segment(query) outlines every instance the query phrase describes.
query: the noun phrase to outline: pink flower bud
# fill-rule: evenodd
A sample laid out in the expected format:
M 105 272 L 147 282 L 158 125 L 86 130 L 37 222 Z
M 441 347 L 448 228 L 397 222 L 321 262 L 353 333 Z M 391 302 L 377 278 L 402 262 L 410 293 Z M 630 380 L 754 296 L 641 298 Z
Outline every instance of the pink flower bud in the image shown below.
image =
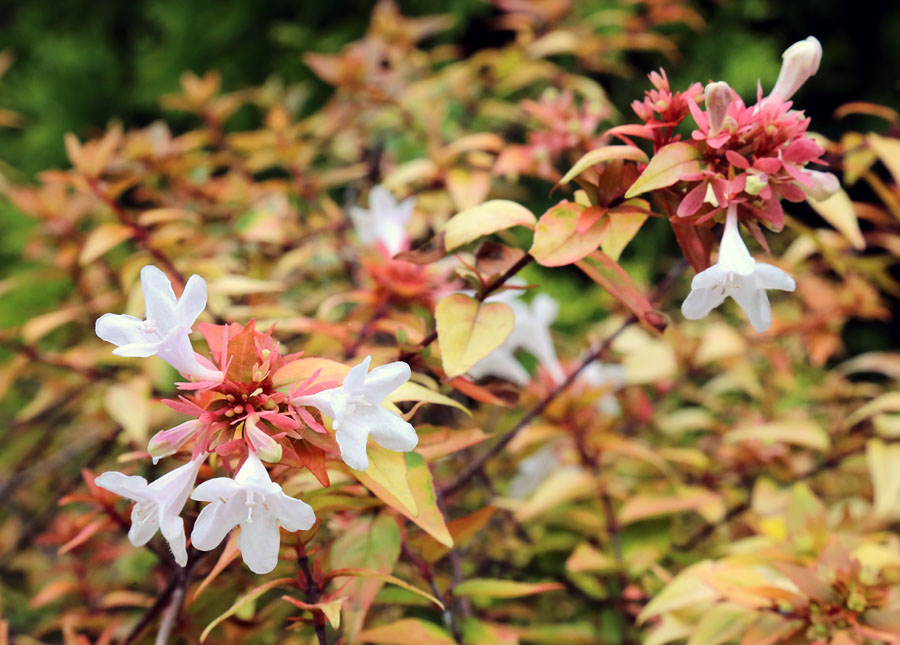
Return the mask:
M 202 426 L 202 423 L 196 419 L 192 419 L 167 430 L 160 431 L 150 439 L 148 446 L 148 450 L 155 464 L 163 457 L 173 454 L 183 445 L 188 441 L 195 436 Z
M 729 85 L 723 81 L 709 83 L 705 89 L 705 101 L 709 122 L 709 136 L 717 134 L 723 127 L 728 113 L 728 109 L 732 99 L 732 91 Z
M 822 55 L 822 48 L 820 43 L 814 36 L 810 36 L 804 40 L 793 44 L 783 53 L 783 63 L 778 78 L 770 96 L 777 94 L 782 100 L 787 100 L 818 70 Z
M 257 425 L 258 418 L 254 415 L 247 416 L 244 426 L 244 434 L 252 449 L 257 455 L 261 459 L 270 463 L 277 463 L 281 461 L 282 457 L 282 446 L 274 439 Z
M 812 180 L 813 186 L 808 186 L 800 185 L 809 197 L 817 201 L 822 201 L 827 199 L 836 193 L 840 188 L 840 183 L 837 177 L 832 173 L 813 170 L 804 170 L 805 174 Z

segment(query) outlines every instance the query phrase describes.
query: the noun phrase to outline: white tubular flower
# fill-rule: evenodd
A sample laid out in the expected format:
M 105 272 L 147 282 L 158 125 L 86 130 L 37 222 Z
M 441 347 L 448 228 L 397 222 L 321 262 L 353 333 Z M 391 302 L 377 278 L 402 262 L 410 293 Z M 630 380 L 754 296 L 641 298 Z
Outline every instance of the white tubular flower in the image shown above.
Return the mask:
M 409 452 L 417 446 L 418 438 L 413 426 L 394 413 L 382 407 L 382 401 L 391 393 L 409 380 L 411 373 L 409 365 L 401 361 L 393 362 L 376 368 L 368 372 L 372 356 L 368 356 L 349 371 L 340 387 L 321 391 L 315 394 L 297 397 L 291 400 L 293 405 L 312 406 L 333 419 L 333 425 L 343 461 L 352 468 L 365 471 L 368 466 L 366 446 L 369 435 L 385 449 L 401 452 Z
M 277 564 L 280 545 L 279 525 L 288 531 L 307 530 L 315 524 L 315 516 L 312 508 L 304 502 L 284 494 L 280 485 L 272 482 L 263 464 L 252 451 L 234 479 L 223 477 L 215 478 L 202 483 L 194 491 L 190 498 L 209 503 L 199 514 L 191 535 L 192 544 L 197 550 L 208 551 L 214 549 L 234 527 L 239 525 L 242 529 L 236 543 L 245 563 L 254 573 L 264 574 L 273 570 Z
M 720 132 L 724 126 L 728 113 L 728 109 L 733 98 L 732 90 L 728 84 L 723 81 L 708 83 L 705 89 L 705 104 L 709 120 L 709 135 L 714 135 Z
M 771 309 L 765 289 L 776 289 L 793 292 L 796 283 L 786 272 L 772 265 L 756 262 L 747 249 L 740 235 L 737 214 L 737 204 L 731 203 L 728 208 L 725 229 L 719 247 L 719 255 L 716 264 L 694 276 L 691 286 L 691 292 L 682 304 L 682 312 L 686 319 L 695 320 L 703 318 L 729 296 L 736 300 L 748 317 L 755 331 L 765 332 L 771 324 Z
M 507 492 L 508 497 L 516 499 L 524 499 L 529 497 L 553 472 L 559 469 L 561 463 L 554 445 L 549 443 L 528 457 L 519 462 L 517 473 L 510 482 Z
M 797 185 L 806 192 L 807 196 L 817 201 L 824 201 L 840 190 L 840 183 L 837 177 L 833 173 L 807 169 L 802 170 L 812 181 L 813 185 L 809 186 L 796 182 Z
M 613 390 L 619 390 L 627 384 L 627 375 L 624 366 L 617 364 L 594 361 L 581 372 L 580 378 L 589 385 L 596 388 L 607 387 Z M 597 400 L 596 409 L 605 414 L 612 416 L 617 416 L 621 413 L 621 409 L 615 396 L 610 392 Z
M 515 327 L 503 344 L 479 361 L 469 370 L 469 374 L 475 378 L 491 375 L 506 379 L 519 385 L 526 385 L 532 378 L 515 357 L 514 352 L 521 347 L 534 355 L 540 365 L 547 369 L 554 381 L 561 382 L 565 379 L 565 373 L 558 359 L 555 349 L 551 332 L 551 326 L 558 314 L 558 303 L 550 296 L 542 293 L 537 295 L 530 304 L 518 300 L 520 292 L 516 290 L 509 290 L 486 300 L 490 302 L 504 302 L 512 308 L 515 316 Z
M 406 227 L 412 215 L 415 204 L 415 197 L 409 197 L 398 203 L 391 192 L 381 184 L 372 188 L 369 197 L 369 210 L 353 205 L 348 212 L 361 243 L 369 245 L 381 244 L 391 256 L 406 249 L 409 241 L 406 231 Z
M 822 56 L 822 48 L 820 42 L 812 35 L 803 40 L 795 43 L 785 50 L 782 56 L 783 62 L 778 78 L 770 96 L 778 95 L 781 100 L 786 101 L 818 70 Z
M 145 357 L 156 355 L 170 364 L 184 376 L 204 381 L 222 381 L 223 373 L 200 364 L 192 348 L 189 337 L 192 325 L 205 308 L 207 299 L 207 284 L 200 276 L 194 275 L 188 280 L 180 300 L 176 299 L 170 282 L 166 275 L 155 266 L 147 265 L 141 271 L 141 281 L 146 307 L 146 320 L 142 321 L 134 316 L 106 313 L 96 321 L 95 330 L 98 337 L 118 346 L 112 353 L 127 357 Z
M 190 493 L 200 467 L 207 457 L 205 453 L 197 458 L 169 472 L 149 485 L 144 477 L 136 476 L 127 476 L 122 473 L 113 471 L 106 472 L 96 477 L 95 484 L 112 492 L 136 502 L 131 514 L 132 524 L 128 534 L 129 539 L 134 546 L 144 546 L 159 529 L 167 541 L 177 563 L 183 567 L 187 562 L 186 542 L 183 523 L 180 513 Z

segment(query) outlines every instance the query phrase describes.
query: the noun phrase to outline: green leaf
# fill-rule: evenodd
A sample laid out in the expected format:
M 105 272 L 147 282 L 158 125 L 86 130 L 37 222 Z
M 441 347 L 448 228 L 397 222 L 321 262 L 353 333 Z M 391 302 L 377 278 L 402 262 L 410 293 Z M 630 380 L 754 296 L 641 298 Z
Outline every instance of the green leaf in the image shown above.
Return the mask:
M 261 585 L 244 595 L 238 598 L 230 608 L 211 622 L 202 632 L 200 638 L 201 644 L 206 638 L 212 629 L 229 617 L 237 613 L 244 607 L 252 603 L 264 593 L 274 588 L 281 586 L 295 586 L 295 579 L 290 577 L 285 577 L 270 581 Z
M 650 161 L 642 173 L 625 194 L 626 199 L 653 190 L 670 186 L 677 182 L 683 177 L 700 171 L 702 167 L 698 150 L 688 142 L 675 142 L 660 149 Z
M 375 643 L 382 643 L 392 645 L 456 645 L 455 641 L 447 631 L 436 625 L 414 618 L 407 618 L 388 624 L 365 630 L 358 636 L 362 642 Z
M 348 577 L 373 578 L 396 585 L 423 597 L 429 600 L 439 607 L 443 611 L 445 608 L 444 604 L 438 599 L 432 595 L 402 580 L 391 575 L 366 569 L 350 568 L 333 570 L 324 576 L 325 581 L 342 577 Z

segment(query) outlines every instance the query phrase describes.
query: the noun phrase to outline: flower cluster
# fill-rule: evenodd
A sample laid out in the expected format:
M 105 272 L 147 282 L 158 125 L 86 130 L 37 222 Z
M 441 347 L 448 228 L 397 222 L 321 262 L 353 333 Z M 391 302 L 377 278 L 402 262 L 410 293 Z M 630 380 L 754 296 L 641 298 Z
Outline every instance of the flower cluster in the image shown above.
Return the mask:
M 386 449 L 408 452 L 417 446 L 415 429 L 397 414 L 382 407 L 382 401 L 410 379 L 409 365 L 400 361 L 369 370 L 371 356 L 347 372 L 342 383 L 322 377 L 322 367 L 302 376 L 307 364 L 325 359 L 304 359 L 298 354 L 283 356 L 271 334 L 257 331 L 252 320 L 247 326 L 199 324 L 210 348 L 212 359 L 195 353 L 189 339 L 193 324 L 206 307 L 207 283 L 197 275 L 190 277 L 180 300 L 176 298 L 166 275 L 154 266 L 145 266 L 140 274 L 148 318 L 143 321 L 130 316 L 106 314 L 97 321 L 96 330 L 99 337 L 119 346 L 113 352 L 125 356 L 160 356 L 191 381 L 176 384 L 182 393 L 178 398 L 163 401 L 171 408 L 193 418 L 153 436 L 147 450 L 154 463 L 193 442 L 191 459 L 150 484 L 142 477 L 107 471 L 96 478 L 96 484 L 135 502 L 129 538 L 135 546 L 145 545 L 159 529 L 167 541 L 178 564 L 187 564 L 186 538 L 181 510 L 188 498 L 210 503 L 198 515 L 191 534 L 192 546 L 203 551 L 215 548 L 232 528 L 241 526 L 237 544 L 248 567 L 256 573 L 270 572 L 277 563 L 280 540 L 279 526 L 289 531 L 310 529 L 316 521 L 312 507 L 286 494 L 271 480 L 263 462 L 308 467 L 325 486 L 329 484 L 324 462 L 328 453 L 339 455 L 348 466 L 364 471 L 368 466 L 366 445 L 369 434 Z M 224 466 L 237 459 L 236 476 L 211 478 L 194 488 L 195 481 L 209 455 L 216 454 Z M 334 440 L 309 407 L 333 419 Z M 345 372 L 341 364 L 333 364 L 332 373 Z M 304 443 L 298 452 L 294 442 Z
M 795 281 L 774 266 L 754 262 L 741 238 L 738 224 L 743 223 L 765 247 L 759 223 L 779 232 L 785 223 L 781 199 L 797 202 L 810 198 L 822 201 L 840 189 L 835 175 L 806 167 L 811 163 L 822 164 L 823 149 L 807 132 L 810 120 L 792 107 L 791 96 L 818 69 L 823 51 L 817 39 L 810 37 L 787 48 L 776 85 L 766 98 L 759 87 L 756 103 L 748 106 L 724 81 L 710 83 L 704 88 L 695 83 L 685 93 L 671 92 L 665 73 L 650 75 L 655 90 L 648 91 L 645 100 L 632 105 L 645 126 L 619 127 L 618 134 L 652 138 L 656 154 L 647 167 L 655 176 L 664 165 L 680 163 L 683 169 L 665 186 L 678 183 L 672 226 L 699 226 L 726 211 L 726 224 L 716 265 L 699 273 L 694 279 L 691 293 L 681 309 L 688 319 L 701 318 L 730 295 L 742 306 L 756 331 L 768 330 L 772 316 L 765 290 L 771 288 L 793 291 Z M 689 142 L 682 142 L 673 129 L 690 113 L 696 125 Z

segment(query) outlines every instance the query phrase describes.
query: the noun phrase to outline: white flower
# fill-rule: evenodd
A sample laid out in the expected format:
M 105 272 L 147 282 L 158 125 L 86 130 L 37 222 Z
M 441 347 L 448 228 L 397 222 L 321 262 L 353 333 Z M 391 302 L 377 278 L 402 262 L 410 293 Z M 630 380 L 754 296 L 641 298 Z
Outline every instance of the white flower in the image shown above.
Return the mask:
M 600 388 L 609 388 L 614 391 L 622 388 L 626 383 L 627 374 L 624 366 L 612 363 L 603 363 L 599 361 L 594 361 L 583 370 L 579 377 L 591 387 Z M 597 400 L 596 409 L 601 412 L 610 416 L 617 416 L 621 413 L 621 409 L 615 396 L 609 392 Z
M 418 440 L 415 429 L 398 415 L 382 407 L 382 401 L 392 392 L 408 381 L 411 371 L 408 364 L 401 361 L 393 362 L 368 371 L 372 356 L 368 356 L 349 371 L 340 387 L 321 391 L 315 394 L 297 397 L 291 400 L 293 405 L 311 405 L 333 419 L 333 425 L 343 461 L 353 469 L 364 470 L 369 466 L 366 451 L 367 440 L 370 435 L 381 447 L 400 452 L 409 452 L 416 447 Z
M 723 81 L 709 83 L 705 88 L 705 104 L 709 120 L 708 127 L 708 134 L 711 136 L 720 132 L 724 126 L 727 117 L 728 109 L 733 98 L 733 93 L 729 85 Z
M 415 203 L 414 197 L 409 197 L 398 203 L 390 191 L 382 185 L 376 185 L 369 193 L 369 210 L 356 206 L 351 206 L 349 214 L 360 242 L 369 245 L 381 244 L 391 256 L 406 249 L 409 241 L 406 231 L 406 226 L 412 215 Z
M 191 535 L 192 544 L 197 549 L 207 551 L 214 549 L 234 527 L 240 525 L 241 529 L 237 544 L 246 565 L 256 574 L 264 574 L 273 570 L 277 564 L 280 545 L 279 525 L 288 531 L 307 530 L 315 524 L 315 516 L 312 508 L 304 502 L 286 495 L 277 483 L 272 482 L 264 466 L 255 453 L 250 452 L 245 462 L 234 478 L 218 477 L 199 484 L 191 496 L 194 500 L 210 502 L 199 514 Z
M 765 289 L 775 289 L 790 291 L 795 290 L 795 282 L 786 272 L 772 265 L 756 262 L 747 249 L 740 235 L 737 216 L 737 204 L 731 203 L 728 208 L 725 229 L 719 247 L 719 256 L 716 264 L 694 276 L 691 286 L 691 292 L 682 304 L 682 312 L 686 319 L 695 320 L 703 318 L 714 308 L 718 306 L 729 296 L 735 299 L 747 315 L 753 327 L 759 332 L 767 331 L 771 323 L 771 309 Z
M 507 493 L 508 497 L 516 499 L 524 499 L 529 497 L 550 475 L 560 467 L 561 463 L 554 444 L 547 444 L 533 454 L 519 462 L 517 474 L 511 480 Z
M 200 467 L 206 457 L 205 453 L 197 458 L 169 472 L 149 485 L 144 477 L 136 476 L 127 476 L 122 473 L 113 471 L 106 472 L 96 477 L 95 484 L 112 492 L 137 502 L 132 510 L 131 517 L 132 524 L 128 534 L 129 539 L 134 546 L 144 546 L 159 529 L 167 541 L 177 563 L 181 566 L 185 566 L 187 562 L 186 544 L 183 521 L 179 515 L 190 493 Z
M 814 36 L 809 36 L 805 40 L 795 43 L 785 50 L 782 56 L 783 62 L 778 78 L 770 96 L 777 95 L 781 100 L 786 101 L 818 70 L 822 56 L 822 48 L 820 43 Z
M 562 382 L 566 376 L 556 354 L 550 327 L 558 315 L 558 303 L 547 294 L 540 293 L 528 304 L 518 299 L 520 290 L 507 290 L 496 296 L 487 298 L 487 302 L 504 302 L 512 308 L 515 316 L 514 329 L 501 345 L 479 361 L 469 370 L 469 374 L 476 378 L 491 375 L 509 380 L 519 385 L 526 385 L 532 378 L 515 357 L 515 351 L 522 348 L 530 352 L 549 373 L 556 382 Z M 519 282 L 512 281 L 513 286 Z
M 200 276 L 194 275 L 188 281 L 180 300 L 176 299 L 170 282 L 166 275 L 155 266 L 147 265 L 141 271 L 141 281 L 146 307 L 146 320 L 142 321 L 134 316 L 106 313 L 96 321 L 95 330 L 98 337 L 118 346 L 112 353 L 127 357 L 145 357 L 157 355 L 178 370 L 182 375 L 200 380 L 221 381 L 223 377 L 222 373 L 204 366 L 199 363 L 191 345 L 189 337 L 192 325 L 205 308 L 207 299 L 207 284 Z

